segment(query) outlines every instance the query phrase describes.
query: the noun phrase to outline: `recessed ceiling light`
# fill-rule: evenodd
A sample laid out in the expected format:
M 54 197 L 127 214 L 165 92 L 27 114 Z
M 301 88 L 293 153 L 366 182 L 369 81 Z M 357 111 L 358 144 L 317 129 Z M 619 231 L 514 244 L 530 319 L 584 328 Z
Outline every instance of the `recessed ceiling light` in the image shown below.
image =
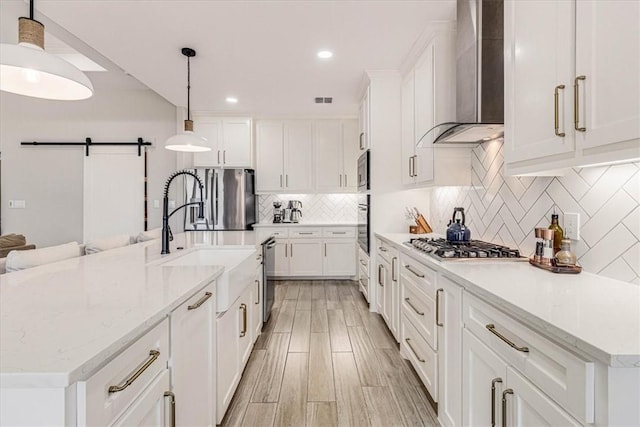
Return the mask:
M 231 103 L 233 104 L 238 103 L 238 99 L 234 97 L 228 97 L 225 99 L 227 103 Z
M 328 59 L 332 57 L 333 56 L 333 52 L 326 50 L 322 50 L 317 53 L 317 56 L 322 59 Z

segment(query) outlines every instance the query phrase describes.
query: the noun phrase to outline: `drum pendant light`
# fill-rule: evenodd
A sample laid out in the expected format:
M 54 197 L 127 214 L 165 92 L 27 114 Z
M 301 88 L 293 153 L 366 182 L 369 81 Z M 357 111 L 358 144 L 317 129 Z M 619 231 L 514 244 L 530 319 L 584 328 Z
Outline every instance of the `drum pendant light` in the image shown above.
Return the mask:
M 17 45 L 0 43 L 0 90 L 26 96 L 56 100 L 81 100 L 91 97 L 93 93 L 93 87 L 87 76 L 73 65 L 59 57 L 44 51 L 44 25 L 33 19 L 34 11 L 34 0 L 30 0 L 30 18 L 19 17 L 19 41 Z
M 184 121 L 184 132 L 173 136 L 168 139 L 165 144 L 165 148 L 173 151 L 192 152 L 196 152 L 211 151 L 210 147 L 206 145 L 207 139 L 194 134 L 193 129 L 193 122 L 190 116 L 190 58 L 194 57 L 196 54 L 195 50 L 188 48 L 182 48 L 181 53 L 187 57 L 187 120 Z

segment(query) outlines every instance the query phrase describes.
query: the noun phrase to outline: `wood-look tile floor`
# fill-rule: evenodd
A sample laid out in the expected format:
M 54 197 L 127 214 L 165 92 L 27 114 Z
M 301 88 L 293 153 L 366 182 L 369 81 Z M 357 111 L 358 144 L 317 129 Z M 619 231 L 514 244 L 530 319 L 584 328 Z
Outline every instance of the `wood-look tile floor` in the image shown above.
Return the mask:
M 275 301 L 271 316 L 257 341 L 222 425 L 229 426 L 439 426 L 436 415 L 428 402 L 425 390 L 411 367 L 400 355 L 397 344 L 379 314 L 369 312 L 368 306 L 354 281 L 281 281 L 276 284 Z

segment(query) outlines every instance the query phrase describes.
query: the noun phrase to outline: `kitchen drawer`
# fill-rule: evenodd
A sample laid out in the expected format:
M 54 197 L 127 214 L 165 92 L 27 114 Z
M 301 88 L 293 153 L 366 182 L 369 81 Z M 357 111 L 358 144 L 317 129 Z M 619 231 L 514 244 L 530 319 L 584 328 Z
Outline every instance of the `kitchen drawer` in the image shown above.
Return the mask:
M 319 228 L 294 227 L 289 230 L 289 238 L 307 238 L 322 237 L 322 230 Z
M 401 262 L 401 280 L 406 281 L 410 281 L 415 285 L 416 289 L 422 292 L 427 296 L 431 298 L 435 298 L 436 288 L 437 272 L 414 259 L 403 254 Z
M 359 287 L 364 296 L 368 303 L 369 299 L 368 296 L 369 282 L 369 278 L 361 275 L 359 278 Z
M 380 239 L 376 239 L 377 251 L 378 256 L 384 259 L 391 264 L 392 257 L 397 256 L 397 249 L 392 245 Z
M 438 350 L 437 341 L 436 310 L 436 303 L 434 299 L 420 291 L 412 281 L 404 280 L 401 283 L 401 296 L 400 300 L 402 313 L 411 321 L 413 325 L 423 338 L 434 350 Z
M 78 425 L 109 425 L 126 410 L 153 381 L 159 373 L 167 369 L 169 353 L 169 320 L 165 319 L 131 345 L 105 366 L 86 381 L 78 383 L 78 399 L 79 403 L 78 420 Z M 111 386 L 121 386 L 121 391 L 108 391 Z
M 403 354 L 409 359 L 434 401 L 438 402 L 437 353 L 433 351 L 407 317 L 403 315 L 401 318 L 401 345 Z
M 352 227 L 326 227 L 322 229 L 322 233 L 323 237 L 334 238 L 356 238 L 356 229 Z
M 369 277 L 369 265 L 370 259 L 368 255 L 361 249 L 359 249 L 359 257 L 358 261 L 360 269 L 364 272 L 367 277 Z
M 368 265 L 365 266 L 361 264 L 358 266 L 359 270 L 359 277 L 364 277 L 368 279 L 369 278 L 369 274 Z
M 258 242 L 261 242 L 267 239 L 268 237 L 273 236 L 277 238 L 288 238 L 289 234 L 289 228 L 283 227 L 263 228 L 261 227 L 256 229 L 257 234 L 258 238 Z
M 500 355 L 538 387 L 579 420 L 590 424 L 594 419 L 594 364 L 585 361 L 476 297 L 465 292 L 463 298 L 463 318 L 465 327 L 475 334 L 480 340 Z

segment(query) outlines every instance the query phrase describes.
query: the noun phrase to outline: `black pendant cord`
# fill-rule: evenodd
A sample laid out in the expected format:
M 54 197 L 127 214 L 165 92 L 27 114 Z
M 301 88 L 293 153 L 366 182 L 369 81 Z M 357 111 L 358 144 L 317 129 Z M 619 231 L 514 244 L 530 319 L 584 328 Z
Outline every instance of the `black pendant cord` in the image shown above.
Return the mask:
M 187 119 L 191 121 L 190 114 L 190 91 L 191 87 L 190 82 L 190 56 L 187 56 L 187 75 L 188 79 L 187 92 Z
M 29 4 L 30 10 L 29 8 L 30 12 L 29 19 L 32 20 L 34 20 L 34 0 L 30 0 L 30 6 Z

